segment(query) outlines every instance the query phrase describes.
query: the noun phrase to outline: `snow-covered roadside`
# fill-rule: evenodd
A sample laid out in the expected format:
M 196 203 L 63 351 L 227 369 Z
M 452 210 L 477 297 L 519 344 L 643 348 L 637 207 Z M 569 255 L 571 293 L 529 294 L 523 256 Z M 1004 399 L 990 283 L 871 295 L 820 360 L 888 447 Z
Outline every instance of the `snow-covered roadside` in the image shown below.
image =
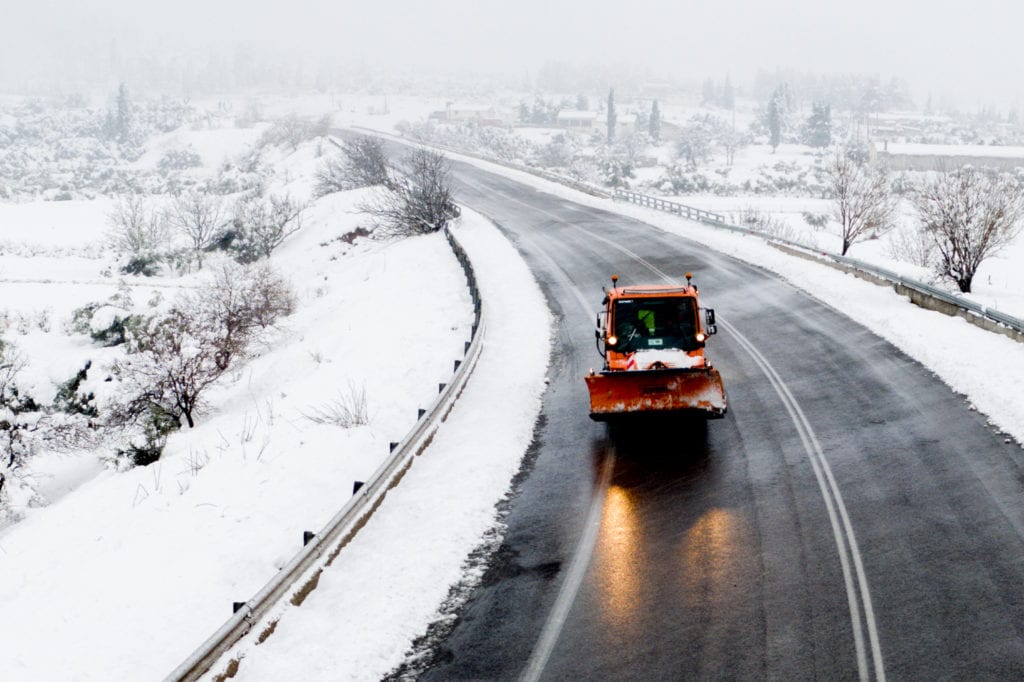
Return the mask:
M 301 680 L 380 679 L 401 662 L 412 642 L 439 614 L 438 608 L 454 585 L 466 580 L 464 560 L 494 526 L 497 502 L 507 489 L 531 439 L 540 404 L 549 352 L 551 320 L 543 295 L 516 251 L 486 219 L 466 209 L 454 232 L 475 264 L 488 325 L 480 361 L 459 402 L 424 455 L 417 459 L 399 487 L 389 493 L 387 500 L 328 570 L 321 575 L 318 587 L 299 608 L 289 607 L 270 638 L 256 646 L 250 636 L 234 652 L 242 658 L 238 680 Z
M 463 274 L 440 233 L 391 243 L 359 242 L 353 247 L 341 240 L 361 219 L 353 213 L 359 193 L 326 196 L 307 212 L 305 226 L 274 254 L 273 265 L 290 280 L 301 303 L 254 360 L 240 366 L 209 393 L 212 408 L 194 428 L 173 434 L 159 463 L 121 473 L 106 470 L 49 506 L 35 509 L 0 537 L 0 656 L 6 680 L 161 679 L 230 616 L 232 601 L 248 599 L 301 545 L 303 530 L 320 528 L 351 494 L 353 480 L 365 480 L 387 453 L 389 441 L 398 440 L 415 422 L 417 408 L 433 400 L 438 382 L 450 378 L 453 359 L 460 357 L 473 313 Z M 312 421 L 307 416 L 349 396 L 349 386 L 366 389 L 370 424 L 348 429 Z
M 962 394 L 1002 431 L 1024 445 L 1024 345 L 1001 335 L 985 331 L 961 319 L 921 309 L 888 288 L 874 285 L 826 266 L 783 254 L 758 237 L 739 235 L 650 209 L 591 196 L 530 174 L 462 155 L 448 154 L 453 158 L 518 181 L 548 193 L 639 220 L 769 270 L 875 332 L 930 369 L 955 391 Z M 714 297 L 714 282 L 705 278 L 703 286 L 708 297 Z M 719 308 L 719 313 L 727 317 L 729 311 Z

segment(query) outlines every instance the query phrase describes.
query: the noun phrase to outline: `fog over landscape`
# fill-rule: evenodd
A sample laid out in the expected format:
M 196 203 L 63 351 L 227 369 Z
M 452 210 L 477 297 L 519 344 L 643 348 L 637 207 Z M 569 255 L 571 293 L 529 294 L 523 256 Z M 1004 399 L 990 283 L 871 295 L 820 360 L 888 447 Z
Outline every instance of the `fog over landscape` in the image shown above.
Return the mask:
M 1011 107 L 1021 98 L 1022 65 L 1015 55 L 1021 9 L 1005 2 L 886 2 L 875 0 L 840 5 L 806 0 L 719 3 L 639 1 L 630 3 L 523 0 L 513 3 L 471 0 L 352 2 L 202 2 L 191 0 L 170 4 L 108 0 L 86 3 L 51 0 L 37 3 L 8 3 L 0 33 L 0 83 L 5 89 L 40 88 L 49 83 L 68 88 L 118 81 L 127 63 L 169 64 L 193 57 L 201 61 L 216 53 L 234 55 L 239 48 L 280 59 L 332 64 L 334 68 L 414 69 L 453 72 L 495 72 L 523 79 L 551 60 L 579 65 L 614 64 L 641 67 L 653 78 L 695 80 L 728 74 L 742 87 L 758 70 L 872 74 L 906 79 L 916 100 L 929 95 L 965 108 L 988 105 Z
M 1024 668 L 1024 71 L 1016 51 L 1023 10 L 1007 2 L 806 1 L 318 0 L 0 1 L 0 400 L 0 677 L 5 681 L 194 680 L 749 679 L 1016 679 Z

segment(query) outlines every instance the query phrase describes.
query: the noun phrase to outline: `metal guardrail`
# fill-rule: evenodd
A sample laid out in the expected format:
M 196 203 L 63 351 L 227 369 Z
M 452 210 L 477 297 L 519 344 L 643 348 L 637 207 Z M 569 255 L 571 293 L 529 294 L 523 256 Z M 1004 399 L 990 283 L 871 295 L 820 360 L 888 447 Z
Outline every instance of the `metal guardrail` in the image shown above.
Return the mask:
M 614 192 L 614 198 L 626 200 L 639 205 L 680 215 L 690 219 L 713 223 L 726 223 L 723 215 L 660 198 L 616 188 Z
M 459 396 L 479 357 L 485 332 L 485 325 L 476 277 L 470 261 L 463 248 L 446 227 L 444 233 L 467 278 L 467 284 L 475 307 L 470 341 L 466 342 L 463 359 L 454 361 L 454 375 L 447 384 L 439 384 L 439 395 L 427 409 L 421 409 L 416 423 L 402 441 L 391 444 L 392 452 L 366 483 L 359 488 L 342 508 L 289 562 L 248 601 L 235 605 L 236 613 L 165 678 L 165 682 L 190 682 L 202 676 L 284 598 L 304 578 L 311 579 L 307 574 L 325 554 L 332 559 L 373 513 L 390 489 L 394 487 L 412 464 L 412 460 L 426 448 L 440 424 L 446 419 L 451 406 Z
M 771 242 L 784 245 L 863 272 L 930 297 L 961 310 L 967 311 L 1024 335 L 1024 320 L 987 307 L 917 280 L 900 275 L 892 271 L 854 258 L 823 252 L 817 248 L 789 240 L 770 236 L 752 229 L 728 224 L 722 215 L 659 198 L 619 189 L 616 189 L 614 198 L 675 214 L 732 231 L 759 236 Z
M 852 258 L 827 253 L 827 257 L 844 264 L 884 278 L 892 282 L 918 291 L 950 305 L 955 306 L 1008 327 L 1020 333 L 1024 333 L 1024 320 L 977 303 L 914 279 L 903 276 L 881 267 Z

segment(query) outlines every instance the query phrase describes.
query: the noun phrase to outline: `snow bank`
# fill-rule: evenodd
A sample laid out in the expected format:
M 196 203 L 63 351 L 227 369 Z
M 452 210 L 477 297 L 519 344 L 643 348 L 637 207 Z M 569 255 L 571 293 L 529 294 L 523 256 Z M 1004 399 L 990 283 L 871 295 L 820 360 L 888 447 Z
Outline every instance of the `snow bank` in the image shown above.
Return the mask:
M 552 322 L 542 293 L 513 247 L 482 217 L 466 209 L 455 232 L 473 262 L 478 275 L 487 327 L 481 358 L 459 402 L 425 454 L 419 458 L 370 521 L 322 575 L 318 587 L 299 608 L 289 607 L 270 638 L 258 646 L 247 640 L 236 654 L 243 657 L 239 676 L 247 680 L 378 680 L 401 662 L 413 642 L 439 614 L 438 609 L 452 586 L 464 579 L 463 562 L 495 523 L 496 504 L 506 491 L 531 439 L 544 385 Z

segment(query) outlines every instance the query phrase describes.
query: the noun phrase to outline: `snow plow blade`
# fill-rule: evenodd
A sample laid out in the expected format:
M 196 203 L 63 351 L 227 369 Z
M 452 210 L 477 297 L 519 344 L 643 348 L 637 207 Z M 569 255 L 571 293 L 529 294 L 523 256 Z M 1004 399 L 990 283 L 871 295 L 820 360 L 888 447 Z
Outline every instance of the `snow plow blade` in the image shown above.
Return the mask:
M 590 418 L 596 421 L 606 421 L 624 416 L 681 413 L 702 414 L 708 418 L 723 418 L 728 408 L 723 384 L 717 368 L 703 369 L 674 369 L 631 371 L 605 371 L 587 376 L 586 381 L 590 394 Z

